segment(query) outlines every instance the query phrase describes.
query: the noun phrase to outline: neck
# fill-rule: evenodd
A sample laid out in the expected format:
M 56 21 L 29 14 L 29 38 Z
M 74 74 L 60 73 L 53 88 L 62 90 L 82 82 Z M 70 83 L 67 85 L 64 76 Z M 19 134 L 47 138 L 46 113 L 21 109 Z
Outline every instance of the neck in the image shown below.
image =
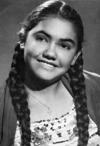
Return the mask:
M 62 81 L 60 81 L 56 82 L 56 83 L 49 86 L 44 89 L 39 90 L 35 91 L 26 86 L 26 90 L 28 94 L 28 100 L 29 108 L 31 112 L 31 119 L 32 117 L 34 121 L 34 119 L 32 115 L 34 115 L 38 113 L 40 113 L 38 118 L 37 116 L 35 120 L 39 119 L 40 121 L 40 119 L 58 117 L 61 115 L 67 113 L 65 112 L 69 112 L 72 107 L 73 103 L 72 98 L 70 94 L 66 89 L 63 84 Z
M 40 100 L 43 101 L 43 102 L 49 104 L 47 103 L 53 102 L 54 104 L 54 101 L 60 100 L 61 97 L 66 97 L 63 95 L 66 95 L 66 91 L 64 86 L 62 82 L 62 78 L 58 80 L 51 82 L 47 82 L 43 80 L 41 80 L 34 75 L 33 74 L 29 74 L 27 71 L 25 74 L 25 84 L 26 90 L 28 94 L 29 100 L 28 102 L 33 103 L 30 101 L 34 101 L 34 97 L 35 97 Z
M 48 98 L 50 101 L 51 98 L 55 98 L 58 96 L 55 96 L 59 94 L 57 93 L 61 90 L 58 90 L 61 88 L 62 84 L 62 83 L 63 82 L 59 81 L 55 83 L 45 87 L 46 88 L 44 88 L 40 90 L 34 90 L 31 88 L 29 88 L 29 85 L 28 87 L 26 83 L 26 90 L 29 96 L 31 93 L 31 97 L 33 94 L 33 98 L 34 96 L 39 98 L 40 100 L 40 98 L 44 100 L 47 100 L 48 102 Z

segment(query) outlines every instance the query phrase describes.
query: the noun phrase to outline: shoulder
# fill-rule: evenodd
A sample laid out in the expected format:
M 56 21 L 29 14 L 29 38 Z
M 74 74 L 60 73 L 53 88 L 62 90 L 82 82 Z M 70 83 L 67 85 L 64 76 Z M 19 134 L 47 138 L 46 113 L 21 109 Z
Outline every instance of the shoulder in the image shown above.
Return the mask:
M 84 70 L 84 74 L 86 87 L 87 94 L 89 94 L 93 97 L 94 96 L 95 101 L 98 100 L 100 101 L 100 75 L 96 73 L 87 71 L 88 70 Z
M 100 74 L 99 74 L 85 70 L 84 71 L 84 75 L 87 82 L 90 82 L 96 85 L 96 84 L 100 84 Z
M 4 82 L 0 87 L 0 142 L 1 140 L 1 133 L 3 121 L 3 117 L 4 109 L 5 98 L 4 97 L 5 93 L 5 89 L 6 85 Z
M 97 124 L 100 129 L 100 75 L 96 73 L 91 72 L 84 70 L 84 74 L 85 78 L 86 86 L 87 99 L 89 112 L 92 118 Z
M 84 74 L 86 86 L 86 89 L 89 93 L 89 91 L 93 91 L 91 92 L 95 94 L 95 95 L 99 94 L 100 97 L 100 75 L 96 73 L 87 71 L 88 70 L 84 70 Z M 99 99 L 100 101 L 100 98 Z
M 8 98 L 9 100 L 7 93 L 8 95 L 7 90 L 7 85 L 5 81 L 0 87 L 0 125 L 2 120 L 2 119 L 4 115 L 4 109 L 7 108 L 7 107 L 9 103 L 8 102 Z
M 6 88 L 6 84 L 4 82 L 0 87 L 0 112 L 2 107 L 3 107 L 4 101 L 4 97 Z
M 4 92 L 6 85 L 6 83 L 4 81 L 3 83 L 0 87 L 0 98 Z
M 8 145 L 8 140 L 9 142 L 11 138 L 12 140 L 15 132 L 16 126 L 17 117 L 16 119 L 16 114 L 15 114 L 13 106 L 11 101 L 11 97 L 9 91 L 8 85 L 6 83 L 5 81 L 5 83 L 0 89 L 0 133 L 3 133 L 3 136 L 1 140 L 1 134 L 0 137 L 0 142 L 4 143 L 3 144 L 7 143 Z M 5 140 L 6 138 L 6 142 Z

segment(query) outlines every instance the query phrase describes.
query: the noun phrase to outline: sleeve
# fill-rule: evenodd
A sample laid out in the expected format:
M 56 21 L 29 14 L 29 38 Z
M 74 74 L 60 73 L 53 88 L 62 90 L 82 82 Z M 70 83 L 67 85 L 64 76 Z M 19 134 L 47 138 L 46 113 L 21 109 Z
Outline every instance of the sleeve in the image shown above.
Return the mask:
M 90 103 L 89 103 L 91 107 L 90 109 L 91 109 L 90 113 L 92 113 L 91 115 L 93 116 L 94 120 L 96 123 L 98 127 L 98 131 L 100 135 L 100 75 L 92 72 L 89 72 L 85 70 L 84 73 L 84 74 L 86 81 L 86 88 L 88 99 Z
M 2 87 L 0 87 L 0 144 L 1 142 L 2 134 L 2 130 L 3 126 L 2 128 L 3 123 L 3 119 L 4 109 L 4 102 L 5 98 L 4 100 L 5 88 L 6 88 L 4 83 Z
M 0 139 L 1 137 L 0 142 L 0 146 L 9 146 L 7 145 L 11 146 L 13 144 L 13 140 L 15 132 L 16 126 L 16 119 L 17 121 L 16 117 L 11 101 L 11 96 L 10 96 L 8 87 L 6 83 L 5 82 L 5 86 L 2 88 L 1 93 L 2 91 L 0 98 L 0 135 L 1 135 Z

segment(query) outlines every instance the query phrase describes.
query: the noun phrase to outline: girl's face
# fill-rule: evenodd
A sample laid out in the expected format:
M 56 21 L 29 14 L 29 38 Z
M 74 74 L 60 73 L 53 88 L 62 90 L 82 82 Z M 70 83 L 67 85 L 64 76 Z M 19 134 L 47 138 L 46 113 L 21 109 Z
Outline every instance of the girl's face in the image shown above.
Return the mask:
M 55 17 L 49 17 L 45 19 L 38 23 L 38 25 L 29 31 L 27 37 L 25 44 L 24 59 L 25 59 L 26 67 L 29 70 L 33 73 L 39 78 L 46 81 L 54 81 L 60 78 L 69 68 L 71 64 L 72 63 L 77 50 L 77 33 L 76 35 L 75 29 L 72 23 L 63 19 Z

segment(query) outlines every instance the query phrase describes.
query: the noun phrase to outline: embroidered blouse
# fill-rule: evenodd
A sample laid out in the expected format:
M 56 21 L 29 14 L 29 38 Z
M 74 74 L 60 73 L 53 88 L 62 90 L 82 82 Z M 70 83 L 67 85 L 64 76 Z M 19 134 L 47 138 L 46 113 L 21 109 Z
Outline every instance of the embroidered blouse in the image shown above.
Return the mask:
M 31 146 L 77 146 L 78 142 L 78 137 L 76 123 L 76 114 L 74 106 L 73 106 L 70 112 L 65 114 L 58 118 L 51 119 L 38 121 L 32 122 L 31 120 Z M 89 118 L 90 122 L 89 123 L 89 139 L 88 146 L 100 146 L 100 137 L 97 133 L 97 127 L 96 125 L 90 117 Z M 14 146 L 20 146 L 21 142 L 21 136 L 19 124 L 17 121 L 17 126 L 15 135 Z

